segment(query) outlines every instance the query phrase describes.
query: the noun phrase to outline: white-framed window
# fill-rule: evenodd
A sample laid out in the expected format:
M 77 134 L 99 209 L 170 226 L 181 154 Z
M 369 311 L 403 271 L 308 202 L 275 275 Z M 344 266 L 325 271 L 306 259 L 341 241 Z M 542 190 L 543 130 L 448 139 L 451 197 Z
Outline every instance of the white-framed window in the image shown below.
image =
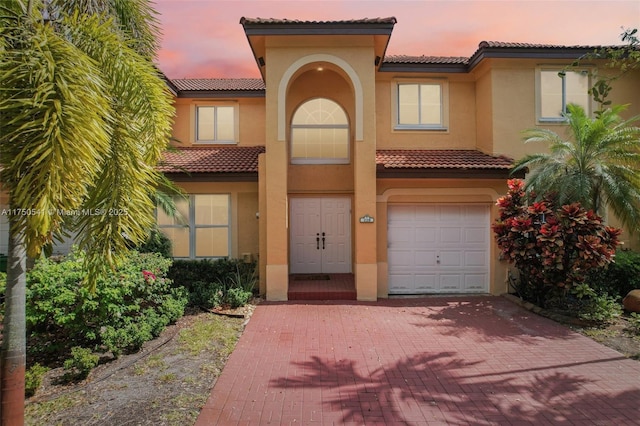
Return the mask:
M 563 115 L 566 111 L 566 106 L 571 103 L 582 106 L 587 114 L 591 114 L 591 100 L 588 92 L 590 81 L 588 69 L 572 70 L 567 70 L 555 67 L 539 67 L 537 74 L 537 84 L 538 88 L 537 93 L 538 108 L 537 109 L 538 121 L 543 122 L 562 122 L 566 120 Z
M 399 130 L 446 130 L 448 126 L 448 84 L 446 80 L 398 81 L 393 85 L 393 92 L 394 106 L 393 110 L 394 118 L 394 129 Z
M 175 216 L 168 216 L 162 209 L 158 209 L 157 216 L 158 227 L 172 242 L 173 256 L 177 258 L 215 258 L 230 257 L 230 194 L 191 194 L 188 200 L 179 197 L 174 200 L 179 214 Z
M 197 143 L 212 143 L 219 144 L 236 142 L 236 122 L 237 108 L 233 105 L 195 105 L 195 139 Z
M 348 164 L 350 157 L 350 133 L 347 114 L 339 104 L 329 99 L 323 98 L 315 98 L 305 102 L 298 107 L 293 115 L 291 127 L 291 160 L 293 164 Z

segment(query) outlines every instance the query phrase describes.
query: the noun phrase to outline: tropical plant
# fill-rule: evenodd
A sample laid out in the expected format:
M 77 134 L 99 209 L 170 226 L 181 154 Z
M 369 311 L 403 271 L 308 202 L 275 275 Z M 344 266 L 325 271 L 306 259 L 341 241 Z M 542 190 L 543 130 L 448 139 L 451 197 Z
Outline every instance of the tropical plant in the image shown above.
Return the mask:
M 548 197 L 541 201 L 528 204 L 530 200 L 525 194 L 523 181 L 516 179 L 508 181 L 509 192 L 498 200 L 499 218 L 493 227 L 502 258 L 515 266 L 519 273 L 519 291 L 524 298 L 543 306 L 550 297 L 565 297 L 571 292 L 581 297 L 590 294 L 586 281 L 592 270 L 605 267 L 613 260 L 620 230 L 605 226 L 601 218 L 591 211 L 587 211 L 576 203 L 557 208 L 552 198 Z
M 25 316 L 26 256 L 37 257 L 46 244 L 72 230 L 77 232 L 79 244 L 86 250 L 87 283 L 91 285 L 127 250 L 127 246 L 143 241 L 154 222 L 152 198 L 160 178 L 155 166 L 169 141 L 173 111 L 171 96 L 152 61 L 157 47 L 158 29 L 149 0 L 134 0 L 90 2 L 78 0 L 15 0 L 1 3 L 0 12 L 0 178 L 9 196 L 10 222 L 6 301 L 2 355 L 2 423 L 22 424 L 24 416 Z M 69 213 L 76 216 L 74 221 L 68 219 Z
M 597 115 L 601 114 L 605 109 L 611 105 L 611 100 L 607 99 L 610 93 L 613 88 L 612 83 L 631 71 L 640 68 L 640 39 L 637 38 L 638 28 L 629 28 L 624 30 L 620 35 L 621 41 L 626 44 L 619 46 L 609 46 L 599 47 L 581 57 L 570 65 L 567 69 L 575 68 L 580 66 L 582 62 L 595 60 L 606 59 L 605 68 L 616 70 L 612 73 L 608 73 L 598 74 L 597 69 L 593 68 L 590 72 L 590 76 L 594 83 L 589 89 L 589 93 L 592 97 L 594 101 L 600 105 L 600 109 L 594 112 Z
M 592 209 L 596 214 L 603 215 L 608 206 L 631 232 L 640 230 L 640 127 L 632 125 L 639 117 L 623 120 L 618 113 L 624 110 L 625 106 L 615 106 L 604 111 L 596 118 L 589 118 L 582 107 L 570 103 L 567 107 L 566 119 L 570 138 L 564 139 L 554 131 L 542 128 L 534 128 L 525 131 L 525 143 L 540 142 L 549 144 L 549 153 L 530 154 L 517 161 L 511 173 L 529 170 L 525 188 L 528 193 L 540 195 L 555 192 L 559 205 L 578 202 L 587 209 Z

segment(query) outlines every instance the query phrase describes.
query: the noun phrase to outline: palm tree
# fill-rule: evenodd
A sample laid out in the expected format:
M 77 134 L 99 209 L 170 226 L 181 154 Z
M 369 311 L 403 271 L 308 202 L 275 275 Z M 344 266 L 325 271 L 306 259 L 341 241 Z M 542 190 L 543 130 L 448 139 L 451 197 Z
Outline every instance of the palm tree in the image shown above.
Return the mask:
M 547 193 L 557 193 L 559 203 L 563 204 L 577 202 L 601 215 L 608 206 L 613 212 L 631 232 L 640 230 L 640 127 L 632 125 L 637 121 L 638 116 L 624 121 L 619 114 L 626 106 L 614 106 L 603 111 L 595 118 L 588 117 L 581 106 L 569 104 L 565 115 L 570 138 L 566 140 L 551 130 L 536 128 L 525 131 L 525 143 L 540 142 L 549 144 L 549 153 L 541 153 L 528 155 L 518 161 L 513 168 L 512 173 L 529 170 L 525 188 L 529 193 L 533 192 L 540 197 Z
M 25 319 L 25 256 L 37 257 L 46 244 L 68 231 L 69 223 L 77 227 L 78 241 L 87 253 L 88 284 L 92 285 L 100 274 L 126 252 L 128 244 L 142 241 L 155 221 L 152 198 L 160 178 L 155 167 L 171 136 L 172 98 L 153 63 L 158 32 L 149 0 L 109 0 L 97 2 L 82 0 L 13 0 L 0 6 L 0 175 L 3 190 L 8 192 L 11 214 L 3 345 L 1 355 L 2 390 L 0 407 L 2 424 L 22 424 L 24 419 Z M 68 212 L 78 213 L 78 221 L 65 220 Z

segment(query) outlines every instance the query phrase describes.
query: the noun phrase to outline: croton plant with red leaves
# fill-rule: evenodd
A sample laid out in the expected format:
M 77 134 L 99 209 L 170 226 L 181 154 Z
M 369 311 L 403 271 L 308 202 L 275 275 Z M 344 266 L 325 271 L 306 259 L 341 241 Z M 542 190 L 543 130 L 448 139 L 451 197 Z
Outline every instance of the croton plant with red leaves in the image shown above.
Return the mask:
M 535 194 L 525 195 L 523 180 L 514 179 L 508 181 L 508 194 L 496 201 L 499 208 L 499 218 L 492 227 L 503 258 L 515 266 L 519 272 L 521 285 L 538 287 L 537 295 L 546 292 L 543 290 L 562 289 L 567 290 L 584 283 L 588 272 L 595 268 L 602 268 L 613 261 L 621 230 L 604 225 L 602 218 L 591 211 L 587 211 L 578 203 L 555 207 L 552 195 L 534 202 Z

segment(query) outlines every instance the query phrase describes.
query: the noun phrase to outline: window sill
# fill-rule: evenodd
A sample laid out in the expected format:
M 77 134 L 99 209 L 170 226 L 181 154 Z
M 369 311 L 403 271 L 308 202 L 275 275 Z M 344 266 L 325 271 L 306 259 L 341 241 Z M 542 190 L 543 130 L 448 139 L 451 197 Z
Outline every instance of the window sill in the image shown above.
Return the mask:
M 541 125 L 566 125 L 568 121 L 566 118 L 537 118 L 537 123 Z
M 239 143 L 235 141 L 223 140 L 213 140 L 211 141 L 196 141 L 195 140 L 194 145 L 236 145 Z
M 350 159 L 291 159 L 291 164 L 294 165 L 346 165 L 350 164 Z
M 432 127 L 422 126 L 402 125 L 397 125 L 394 127 L 394 131 L 428 131 L 441 132 L 445 132 L 449 130 L 448 127 Z

